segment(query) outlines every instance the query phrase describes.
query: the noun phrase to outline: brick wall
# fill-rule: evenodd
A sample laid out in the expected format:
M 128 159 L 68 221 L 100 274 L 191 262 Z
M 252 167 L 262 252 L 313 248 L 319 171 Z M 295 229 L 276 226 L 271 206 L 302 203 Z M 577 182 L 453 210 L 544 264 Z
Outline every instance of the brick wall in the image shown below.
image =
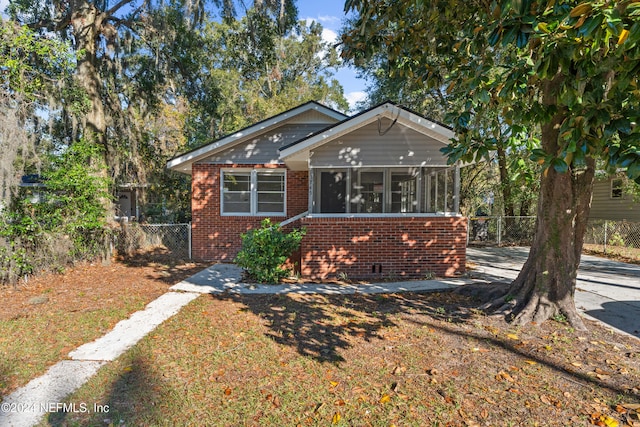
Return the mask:
M 399 278 L 422 278 L 432 273 L 438 276 L 453 276 L 465 272 L 467 219 L 460 217 L 336 218 L 308 218 L 301 219 L 301 225 L 307 228 L 307 234 L 303 240 L 301 250 L 301 272 L 304 277 L 315 279 L 335 277 L 342 271 L 350 278 L 376 278 L 380 279 Z
M 192 242 L 193 258 L 210 261 L 232 262 L 241 247 L 241 234 L 252 228 L 259 227 L 264 216 L 220 216 L 220 189 L 221 169 L 238 168 L 268 168 L 285 167 L 278 165 L 236 165 L 194 164 L 192 171 Z M 303 212 L 308 209 L 308 173 L 287 170 L 287 216 L 272 216 L 273 222 L 279 222 Z

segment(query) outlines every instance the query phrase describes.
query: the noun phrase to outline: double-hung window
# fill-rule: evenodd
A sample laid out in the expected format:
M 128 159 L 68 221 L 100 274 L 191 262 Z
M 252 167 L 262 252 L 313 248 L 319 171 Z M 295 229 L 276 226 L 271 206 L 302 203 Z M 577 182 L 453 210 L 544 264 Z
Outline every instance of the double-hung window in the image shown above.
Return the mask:
M 285 215 L 285 190 L 286 174 L 285 170 L 260 170 L 255 169 L 251 170 L 222 170 L 221 207 L 222 214 L 235 215 Z
M 610 198 L 615 199 L 619 199 L 623 198 L 623 180 L 621 179 L 616 178 L 611 180 L 611 187 Z

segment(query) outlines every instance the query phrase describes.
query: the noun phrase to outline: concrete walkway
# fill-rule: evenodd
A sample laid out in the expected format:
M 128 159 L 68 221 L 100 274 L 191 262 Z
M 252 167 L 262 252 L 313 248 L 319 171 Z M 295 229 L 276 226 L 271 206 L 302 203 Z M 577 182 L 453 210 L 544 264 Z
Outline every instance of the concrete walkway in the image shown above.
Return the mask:
M 241 271 L 237 266 L 226 264 L 217 264 L 171 287 L 170 291 L 149 304 L 145 309 L 120 322 L 106 335 L 71 352 L 68 360 L 64 360 L 51 367 L 44 375 L 33 380 L 4 399 L 0 408 L 0 426 L 32 426 L 40 422 L 44 416 L 53 411 L 60 410 L 65 398 L 79 388 L 104 365 L 116 359 L 164 321 L 177 313 L 183 307 L 203 293 L 240 293 L 245 294 L 312 293 L 341 294 L 447 290 L 467 283 L 482 281 L 510 280 L 516 277 L 528 254 L 528 248 L 468 248 L 468 260 L 477 265 L 468 278 L 463 279 L 390 282 L 362 285 L 300 284 L 272 285 L 258 285 L 243 283 Z M 576 297 L 576 306 L 586 314 L 624 332 L 640 337 L 640 267 L 593 257 L 585 256 L 580 267 Z
M 275 294 L 298 293 L 302 294 L 317 293 L 329 294 L 380 293 L 440 290 L 448 289 L 472 282 L 466 279 L 427 280 L 387 282 L 362 285 L 316 284 L 293 284 L 271 285 L 249 284 L 242 282 L 242 269 L 232 264 L 216 264 L 171 287 L 171 290 L 201 293 L 208 293 L 267 294 Z

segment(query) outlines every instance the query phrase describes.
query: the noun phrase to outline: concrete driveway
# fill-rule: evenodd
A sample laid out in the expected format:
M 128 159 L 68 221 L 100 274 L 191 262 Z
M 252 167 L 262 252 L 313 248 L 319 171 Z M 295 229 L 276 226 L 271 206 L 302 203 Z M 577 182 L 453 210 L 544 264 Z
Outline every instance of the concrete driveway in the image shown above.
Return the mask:
M 583 255 L 579 267 L 575 299 L 578 310 L 619 330 L 640 338 L 640 265 L 629 264 L 610 260 L 594 256 Z M 469 262 L 477 264 L 477 268 L 470 272 L 472 277 L 494 281 L 515 279 L 526 259 L 529 251 L 529 247 L 504 247 L 500 248 L 490 247 L 470 247 L 467 251 L 467 258 Z

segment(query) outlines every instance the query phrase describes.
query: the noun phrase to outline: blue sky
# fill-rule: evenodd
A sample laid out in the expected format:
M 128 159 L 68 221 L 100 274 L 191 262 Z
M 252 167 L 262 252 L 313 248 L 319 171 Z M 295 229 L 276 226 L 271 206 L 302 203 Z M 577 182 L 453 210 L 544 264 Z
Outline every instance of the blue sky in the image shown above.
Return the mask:
M 320 23 L 324 28 L 323 38 L 328 41 L 335 42 L 345 16 L 344 9 L 345 0 L 298 0 L 299 18 L 305 20 L 314 20 Z M 336 76 L 344 88 L 345 95 L 352 109 L 356 102 L 365 99 L 365 82 L 357 78 L 354 70 L 346 67 L 339 70 Z
M 323 35 L 324 39 L 332 43 L 336 42 L 340 28 L 345 17 L 344 8 L 345 0 L 298 0 L 297 4 L 299 12 L 299 18 L 305 20 L 313 20 L 321 23 L 324 29 Z M 355 71 L 345 66 L 337 72 L 336 77 L 343 86 L 345 95 L 352 109 L 356 102 L 365 98 L 365 81 L 357 79 Z M 8 4 L 8 0 L 0 0 L 0 11 L 3 11 Z

